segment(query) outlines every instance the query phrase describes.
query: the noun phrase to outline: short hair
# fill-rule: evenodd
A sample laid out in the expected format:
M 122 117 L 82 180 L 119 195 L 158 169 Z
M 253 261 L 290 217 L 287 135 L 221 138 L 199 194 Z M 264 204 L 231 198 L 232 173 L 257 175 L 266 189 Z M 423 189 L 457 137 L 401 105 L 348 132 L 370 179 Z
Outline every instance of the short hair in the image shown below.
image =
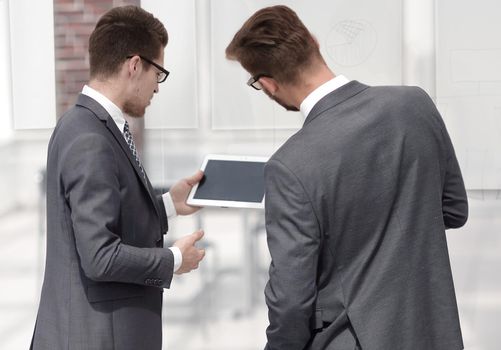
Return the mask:
M 89 39 L 90 78 L 99 76 L 105 78 L 116 74 L 125 60 L 131 55 L 141 55 L 151 59 L 157 59 L 161 49 L 167 45 L 168 39 L 168 34 L 163 24 L 150 13 L 136 6 L 128 5 L 130 6 L 115 7 L 104 14 L 99 20 Z
M 264 74 L 270 76 L 282 83 L 296 83 L 299 77 L 299 73 L 316 59 L 323 60 L 316 41 L 312 35 L 293 10 L 285 6 L 273 6 L 259 10 L 247 20 L 236 34 L 226 49 L 226 57 L 231 60 L 237 60 L 251 75 Z

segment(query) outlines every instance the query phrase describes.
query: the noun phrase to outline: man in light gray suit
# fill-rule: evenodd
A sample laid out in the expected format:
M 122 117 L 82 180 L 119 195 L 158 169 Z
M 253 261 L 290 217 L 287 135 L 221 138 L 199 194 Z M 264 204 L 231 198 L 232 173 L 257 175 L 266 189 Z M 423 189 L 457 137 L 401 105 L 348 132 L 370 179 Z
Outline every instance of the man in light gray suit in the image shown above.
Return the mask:
M 268 350 L 328 349 L 335 350 L 446 350 L 463 349 L 462 339 L 445 233 L 445 229 L 461 227 L 466 221 L 468 208 L 465 189 L 452 144 L 439 113 L 426 93 L 417 87 L 371 87 L 334 74 L 327 66 L 320 53 L 318 44 L 294 12 L 284 5 L 261 9 L 250 17 L 236 34 L 226 50 L 227 58 L 239 61 L 252 76 L 247 84 L 265 93 L 289 110 L 300 110 L 305 118 L 304 126 L 272 156 L 265 169 L 266 187 L 266 224 L 268 244 L 272 259 L 265 297 L 269 309 Z
M 78 98 L 76 105 L 60 118 L 49 143 L 47 167 L 47 252 L 45 274 L 32 344 L 34 350 L 80 349 L 95 350 L 118 349 L 162 349 L 162 323 L 161 316 L 163 288 L 169 288 L 174 273 L 184 273 L 196 268 L 205 253 L 193 245 L 204 235 L 201 230 L 178 240 L 171 249 L 163 248 L 163 236 L 168 230 L 167 217 L 175 214 L 188 215 L 197 210 L 185 204 L 188 192 L 204 175 L 200 172 L 173 185 L 169 193 L 157 197 L 138 156 L 125 114 L 131 117 L 142 117 L 148 104 L 169 73 L 163 68 L 164 52 L 168 37 L 166 30 L 160 21 L 139 7 L 127 6 L 113 9 L 101 17 L 89 40 L 90 81 Z

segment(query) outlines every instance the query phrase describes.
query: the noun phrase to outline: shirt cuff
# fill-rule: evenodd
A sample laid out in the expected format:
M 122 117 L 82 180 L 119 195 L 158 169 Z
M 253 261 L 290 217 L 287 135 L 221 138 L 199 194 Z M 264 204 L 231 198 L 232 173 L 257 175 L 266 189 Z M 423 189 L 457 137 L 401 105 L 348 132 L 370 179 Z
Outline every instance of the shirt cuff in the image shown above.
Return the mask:
M 182 255 L 180 249 L 177 247 L 173 246 L 168 248 L 172 251 L 174 258 L 174 267 L 173 272 L 175 273 L 180 267 L 182 263 Z
M 177 213 L 171 196 L 169 192 L 162 194 L 162 197 L 165 208 L 167 217 L 170 219 L 176 217 L 177 215 Z

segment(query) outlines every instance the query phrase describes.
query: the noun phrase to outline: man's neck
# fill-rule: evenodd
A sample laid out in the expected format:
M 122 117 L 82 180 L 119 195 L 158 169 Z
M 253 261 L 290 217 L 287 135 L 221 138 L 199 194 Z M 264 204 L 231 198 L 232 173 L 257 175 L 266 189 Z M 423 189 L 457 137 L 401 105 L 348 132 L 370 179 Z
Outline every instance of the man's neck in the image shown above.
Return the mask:
M 112 102 L 119 108 L 123 111 L 124 101 L 124 91 L 117 87 L 118 84 L 108 80 L 91 79 L 88 84 L 88 86 L 97 91 L 106 97 Z
M 314 71 L 308 72 L 303 72 L 303 77 L 300 81 L 299 86 L 295 87 L 291 92 L 296 106 L 300 106 L 304 99 L 320 86 L 329 81 L 333 79 L 336 75 L 325 65 L 323 65 Z

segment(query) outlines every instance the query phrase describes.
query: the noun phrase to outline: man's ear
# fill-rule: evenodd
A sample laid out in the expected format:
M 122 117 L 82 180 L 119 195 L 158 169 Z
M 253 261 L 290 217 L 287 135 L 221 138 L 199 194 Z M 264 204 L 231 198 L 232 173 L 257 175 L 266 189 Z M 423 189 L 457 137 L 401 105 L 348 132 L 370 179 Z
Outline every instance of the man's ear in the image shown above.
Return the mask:
M 274 96 L 276 92 L 279 88 L 279 86 L 275 79 L 268 77 L 262 76 L 264 77 L 260 77 L 259 80 L 260 83 L 267 92 L 273 96 Z
M 130 76 L 138 72 L 141 68 L 142 67 L 140 63 L 140 57 L 136 55 L 126 61 L 127 67 Z

